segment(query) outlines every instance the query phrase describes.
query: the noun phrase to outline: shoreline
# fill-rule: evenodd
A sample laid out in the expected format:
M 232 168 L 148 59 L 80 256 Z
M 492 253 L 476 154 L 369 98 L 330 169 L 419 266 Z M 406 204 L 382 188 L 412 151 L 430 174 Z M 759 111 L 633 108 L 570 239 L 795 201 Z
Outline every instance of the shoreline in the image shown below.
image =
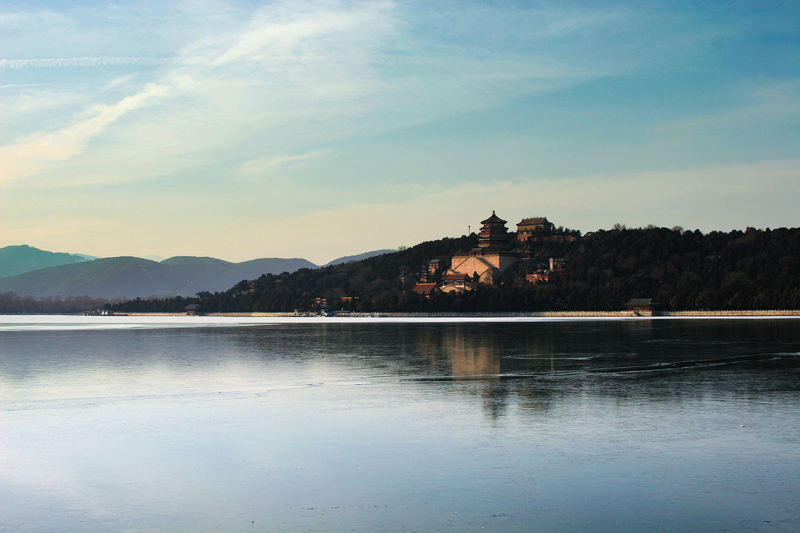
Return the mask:
M 405 317 L 432 318 L 463 317 L 467 318 L 530 317 L 576 318 L 591 317 L 603 318 L 607 317 L 636 318 L 658 318 L 727 317 L 800 317 L 800 310 L 750 310 L 728 311 L 666 311 L 651 313 L 631 311 L 561 311 L 527 312 L 471 313 L 414 313 L 410 312 L 402 313 L 377 312 L 373 313 L 335 312 L 328 315 L 279 312 L 223 313 L 212 313 L 193 315 L 182 313 L 118 313 L 102 316 L 159 317 L 199 316 L 210 317 L 287 317 L 308 318 L 321 316 L 335 318 L 378 318 L 382 317 L 393 318 Z

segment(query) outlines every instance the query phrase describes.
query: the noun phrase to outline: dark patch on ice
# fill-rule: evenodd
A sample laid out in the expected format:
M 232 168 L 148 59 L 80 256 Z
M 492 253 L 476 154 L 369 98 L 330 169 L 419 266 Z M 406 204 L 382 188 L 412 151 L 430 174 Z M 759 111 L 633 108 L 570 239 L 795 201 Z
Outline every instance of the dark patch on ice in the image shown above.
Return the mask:
M 776 361 L 781 359 L 780 354 L 770 353 L 765 354 L 753 354 L 741 356 L 707 359 L 666 362 L 635 366 L 630 366 L 609 368 L 587 369 L 588 373 L 614 373 L 647 372 L 689 368 L 706 368 L 733 365 L 737 364 L 759 362 L 772 360 Z

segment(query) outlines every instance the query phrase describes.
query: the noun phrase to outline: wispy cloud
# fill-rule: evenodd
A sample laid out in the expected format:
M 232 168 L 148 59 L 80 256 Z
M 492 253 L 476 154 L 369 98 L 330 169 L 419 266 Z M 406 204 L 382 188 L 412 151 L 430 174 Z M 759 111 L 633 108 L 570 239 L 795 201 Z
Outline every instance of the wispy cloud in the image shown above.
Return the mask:
M 40 170 L 48 164 L 69 159 L 83 151 L 87 141 L 101 133 L 104 129 L 127 113 L 147 105 L 149 101 L 169 94 L 169 86 L 150 84 L 137 94 L 124 98 L 112 106 L 101 106 L 96 110 L 90 111 L 87 116 L 56 132 L 32 135 L 15 144 L 7 146 L 0 146 L 0 184 L 6 184 Z
M 323 157 L 331 152 L 329 149 L 321 149 L 299 154 L 283 154 L 265 158 L 260 158 L 247 161 L 241 164 L 241 171 L 244 175 L 251 176 L 256 176 L 268 174 L 282 167 L 305 162 Z
M 133 57 L 63 57 L 61 58 L 4 59 L 0 59 L 0 68 L 42 68 L 65 67 L 87 67 L 110 66 L 158 66 L 165 65 L 169 66 L 178 65 L 184 62 L 182 58 Z
M 31 133 L 15 143 L 0 148 L 4 184 L 47 168 L 50 163 L 68 160 L 83 153 L 88 139 L 99 135 L 122 115 L 169 95 L 176 97 L 182 106 L 161 110 L 165 115 L 151 116 L 132 125 L 129 134 L 141 137 L 136 131 L 152 129 L 150 125 L 158 125 L 159 135 L 169 138 L 169 145 L 178 152 L 220 149 L 242 138 L 242 128 L 257 124 L 258 129 L 281 127 L 313 113 L 325 116 L 326 95 L 357 97 L 359 83 L 350 77 L 354 59 L 362 54 L 356 49 L 386 29 L 385 13 L 372 9 L 357 11 L 331 5 L 331 12 L 295 11 L 290 3 L 259 9 L 241 33 L 210 41 L 204 40 L 188 48 L 180 58 L 163 60 L 150 58 L 66 58 L 47 60 L 5 60 L 4 67 L 51 66 L 163 63 L 169 67 L 156 83 L 147 84 L 137 92 L 99 110 L 87 109 L 72 123 L 54 132 Z M 127 179 L 137 179 L 138 173 L 132 172 Z M 176 147 L 183 141 L 183 149 Z
M 500 104 L 521 95 L 553 90 L 602 73 L 588 63 L 572 63 L 543 54 L 533 57 L 480 58 L 467 49 L 450 46 L 431 51 L 424 42 L 414 42 L 403 35 L 405 24 L 393 3 L 383 2 L 356 4 L 280 2 L 256 9 L 240 31 L 197 40 L 174 58 L 130 57 L 102 57 L 2 60 L 5 68 L 123 65 L 157 65 L 164 71 L 153 83 L 107 107 L 90 120 L 81 115 L 94 113 L 91 108 L 77 115 L 76 122 L 55 132 L 30 133 L 14 144 L 3 148 L 4 184 L 46 168 L 57 170 L 50 163 L 71 160 L 88 148 L 87 139 L 99 136 L 135 103 L 136 109 L 171 96 L 175 106 L 159 106 L 159 114 L 143 113 L 128 122 L 124 131 L 117 130 L 114 146 L 134 146 L 144 138 L 148 148 L 127 153 L 150 152 L 153 169 L 185 171 L 188 159 L 175 159 L 180 153 L 216 153 L 228 147 L 240 152 L 240 159 L 264 160 L 250 140 L 259 137 L 272 141 L 271 152 L 296 153 L 309 143 L 326 145 L 337 139 L 397 129 Z M 113 179 L 145 180 L 151 174 L 138 157 L 124 178 L 127 156 L 119 152 Z M 550 32 L 560 33 L 584 30 L 589 21 L 565 23 Z M 62 165 L 57 169 L 63 183 L 76 183 L 71 165 Z M 150 149 L 152 135 L 162 136 L 171 153 Z M 97 183 L 103 179 L 87 176 L 86 165 L 80 165 L 80 182 Z M 122 82 L 111 81 L 100 90 L 123 87 Z
M 724 110 L 716 113 L 704 114 L 684 119 L 672 121 L 655 126 L 657 130 L 673 133 L 701 130 L 724 130 L 734 128 L 739 128 L 761 124 L 774 126 L 778 124 L 796 123 L 800 122 L 800 79 L 780 80 L 762 80 L 738 84 L 726 96 L 731 102 Z
M 481 212 L 489 202 L 499 209 L 540 212 L 539 203 L 551 206 L 556 217 L 580 228 L 617 222 L 636 224 L 649 213 L 677 212 L 684 219 L 642 222 L 691 224 L 695 213 L 711 212 L 726 222 L 730 215 L 698 204 L 695 198 L 710 198 L 712 186 L 731 198 L 758 197 L 763 188 L 739 194 L 729 186 L 748 187 L 745 172 L 778 172 L 767 163 L 745 168 L 731 162 L 793 157 L 791 128 L 798 115 L 798 88 L 785 65 L 774 77 L 748 71 L 731 80 L 716 41 L 740 39 L 737 50 L 747 50 L 749 17 L 715 17 L 711 8 L 683 9 L 666 2 L 569 6 L 557 1 L 531 3 L 447 3 L 280 1 L 259 4 L 181 1 L 147 9 L 126 3 L 100 7 L 78 4 L 41 11 L 0 16 L 3 37 L 0 168 L 0 186 L 15 205 L 0 210 L 2 216 L 28 204 L 32 217 L 65 227 L 70 216 L 87 205 L 111 218 L 123 210 L 138 218 L 130 242 L 150 239 L 155 220 L 175 233 L 163 237 L 165 248 L 176 239 L 202 247 L 217 237 L 233 250 L 238 245 L 224 234 L 254 235 L 253 219 L 269 229 L 300 225 L 324 206 L 334 206 L 324 216 L 353 213 L 365 216 L 353 235 L 367 246 L 386 247 L 382 234 L 400 244 L 441 236 L 409 213 L 436 212 L 444 222 L 460 219 L 462 210 Z M 775 123 L 788 133 L 763 152 L 741 154 L 730 146 Z M 191 203 L 216 216 L 184 224 L 172 207 Z M 633 173 L 631 169 L 664 168 L 667 164 L 695 171 Z M 313 236 L 284 245 L 303 247 L 285 252 L 303 255 Z M 102 240 L 102 231 L 118 231 L 109 221 L 85 238 Z M 577 176 L 589 168 L 596 177 L 547 179 L 547 175 Z M 772 182 L 793 190 L 787 177 Z M 790 195 L 775 192 L 778 204 Z M 62 219 L 45 218 L 58 210 Z

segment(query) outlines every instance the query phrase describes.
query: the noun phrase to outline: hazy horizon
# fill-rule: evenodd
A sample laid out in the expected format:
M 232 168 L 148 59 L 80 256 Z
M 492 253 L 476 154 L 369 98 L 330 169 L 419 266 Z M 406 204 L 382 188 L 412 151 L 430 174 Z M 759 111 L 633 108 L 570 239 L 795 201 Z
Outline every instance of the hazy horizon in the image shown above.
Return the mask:
M 170 255 L 166 257 L 153 255 L 143 256 L 128 254 L 124 254 L 100 257 L 90 255 L 66 250 L 41 250 L 43 251 L 57 253 L 66 253 L 72 255 L 83 256 L 88 262 L 97 259 L 108 259 L 118 257 L 133 257 L 157 262 L 161 262 L 178 257 L 188 257 L 217 259 L 233 263 L 239 263 L 263 259 L 301 259 L 309 261 L 313 263 L 319 267 L 323 267 L 334 261 L 351 257 L 356 257 L 374 252 L 391 253 L 399 250 L 399 248 L 394 249 L 387 249 L 371 250 L 332 257 L 324 261 L 320 262 L 313 261 L 304 256 L 284 257 L 273 256 L 269 257 L 251 257 L 238 260 L 230 260 L 223 257 L 217 257 L 206 255 Z M 715 231 L 743 231 L 748 228 L 742 227 L 740 228 L 731 228 L 728 230 L 712 230 Z M 700 228 L 685 228 L 679 225 L 675 225 L 672 229 L 679 227 L 686 231 L 694 231 Z M 480 227 L 478 223 L 477 227 L 473 227 L 471 233 L 477 234 Z M 508 223 L 511 226 L 508 231 L 516 231 L 513 224 Z M 598 231 L 610 230 L 614 228 L 598 228 Z M 626 227 L 626 229 L 642 229 L 643 227 Z M 39 248 L 26 243 L 21 246 L 29 246 L 33 248 Z M 761 230 L 769 229 L 772 230 L 779 228 L 763 228 L 755 228 Z M 412 246 L 422 243 L 414 243 L 409 246 Z M 18 245 L 5 245 L 8 246 L 20 246 Z M 447 236 L 443 236 L 440 238 L 447 238 Z
M 16 246 L 26 246 L 46 252 L 57 253 L 64 253 L 85 258 L 88 261 L 99 259 L 105 259 L 117 257 L 133 257 L 157 262 L 161 262 L 178 257 L 189 257 L 218 259 L 232 263 L 239 263 L 264 259 L 300 259 L 309 260 L 303 257 L 253 257 L 236 261 L 230 261 L 224 258 L 205 255 L 188 256 L 182 255 L 171 255 L 167 257 L 153 255 L 145 256 L 141 256 L 129 254 L 124 254 L 112 256 L 99 257 L 72 251 L 62 250 L 44 250 L 35 246 L 25 243 L 2 246 L 0 246 L 0 250 L 7 247 Z M 320 263 L 310 261 L 318 266 L 324 266 L 333 261 L 379 252 L 384 253 L 390 253 L 398 250 L 386 249 L 370 250 L 355 254 L 342 255 L 328 259 L 330 260 Z
M 703 231 L 800 226 L 796 206 L 800 190 L 800 2 L 676 4 L 672 2 L 539 2 L 524 4 L 376 2 L 154 2 L 145 0 L 115 4 L 30 2 L 3 6 L 0 16 L 0 246 L 26 244 L 40 249 L 98 256 L 208 256 L 236 262 L 265 257 L 304 258 L 319 265 L 338 257 L 465 234 L 495 210 L 512 228 L 523 217 L 547 216 L 553 223 L 586 232 L 615 225 L 681 227 Z

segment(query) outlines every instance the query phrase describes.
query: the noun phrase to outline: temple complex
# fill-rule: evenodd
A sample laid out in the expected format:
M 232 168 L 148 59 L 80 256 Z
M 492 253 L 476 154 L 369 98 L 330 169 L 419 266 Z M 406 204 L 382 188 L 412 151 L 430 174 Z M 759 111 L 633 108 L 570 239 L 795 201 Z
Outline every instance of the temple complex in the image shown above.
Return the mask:
M 499 217 L 493 211 L 490 217 L 480 222 L 482 226 L 479 232 L 477 247 L 465 253 L 454 255 L 451 260 L 450 267 L 443 274 L 439 282 L 434 282 L 436 273 L 439 269 L 439 260 L 432 260 L 421 271 L 413 291 L 428 296 L 436 290 L 447 293 L 473 290 L 480 284 L 494 284 L 498 274 L 525 258 L 531 258 L 530 248 L 533 243 L 539 241 L 556 241 L 575 240 L 574 236 L 569 235 L 565 236 L 555 231 L 554 225 L 544 217 L 524 218 L 517 226 L 518 230 L 515 234 L 509 232 L 506 226 L 507 222 Z M 526 276 L 527 280 L 532 283 L 547 282 L 551 273 L 563 270 L 563 260 L 551 258 L 549 269 L 543 267 L 537 272 Z
M 521 255 L 514 251 L 514 236 L 508 233 L 506 226 L 507 221 L 500 218 L 493 211 L 490 217 L 481 222 L 482 226 L 479 235 L 478 247 L 465 254 L 452 256 L 451 267 L 447 272 L 448 275 L 468 275 L 473 281 L 479 279 L 481 283 L 493 284 L 495 274 L 501 272 L 521 259 Z M 446 285 L 441 290 L 449 292 Z M 454 288 L 450 290 L 464 290 L 460 287 Z
M 478 247 L 472 251 L 476 252 L 510 252 L 513 248 L 513 236 L 509 234 L 505 225 L 507 221 L 503 220 L 497 216 L 493 210 L 491 217 L 481 222 L 482 226 L 480 230 L 479 237 Z
M 517 225 L 517 238 L 519 242 L 525 242 L 531 240 L 536 240 L 537 236 L 549 234 L 554 230 L 554 224 L 548 221 L 546 217 L 534 217 L 524 219 L 519 223 Z

